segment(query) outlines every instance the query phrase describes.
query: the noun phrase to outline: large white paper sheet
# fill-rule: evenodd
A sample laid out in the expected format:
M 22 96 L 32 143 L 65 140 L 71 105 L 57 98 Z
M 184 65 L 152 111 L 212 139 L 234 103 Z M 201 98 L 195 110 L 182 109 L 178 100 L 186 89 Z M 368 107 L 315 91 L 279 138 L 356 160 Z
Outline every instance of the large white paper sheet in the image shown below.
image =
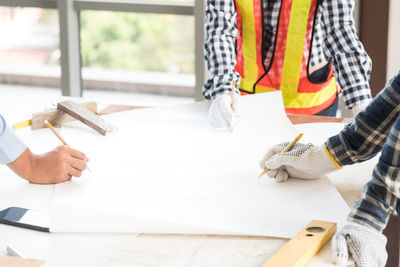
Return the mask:
M 224 129 L 215 129 L 207 121 L 208 103 L 198 103 L 174 107 L 139 110 L 109 115 L 105 118 L 119 127 L 119 132 L 116 136 L 103 137 L 78 123 L 72 123 L 62 129 L 62 135 L 73 146 L 86 152 L 90 159 L 91 173 L 86 173 L 84 177 L 56 186 L 51 219 L 51 232 L 124 232 L 157 233 L 221 234 L 292 237 L 312 219 L 340 221 L 345 218 L 349 210 L 344 201 L 326 177 L 311 181 L 293 179 L 279 185 L 265 177 L 261 180 L 256 179 L 261 171 L 257 163 L 269 146 L 292 139 L 298 134 L 284 113 L 280 91 L 243 97 L 243 111 L 241 122 L 232 133 Z

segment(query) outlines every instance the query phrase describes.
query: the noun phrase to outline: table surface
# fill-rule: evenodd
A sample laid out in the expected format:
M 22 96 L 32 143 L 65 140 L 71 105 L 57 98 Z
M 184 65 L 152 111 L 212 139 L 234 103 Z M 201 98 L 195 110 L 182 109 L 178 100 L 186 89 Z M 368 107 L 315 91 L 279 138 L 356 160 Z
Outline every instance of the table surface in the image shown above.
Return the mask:
M 172 266 L 176 267 L 183 266 L 188 267 L 203 266 L 260 266 L 286 243 L 288 239 L 260 237 L 210 236 L 177 235 L 119 234 L 43 233 L 0 224 L 0 250 L 5 250 L 7 245 L 11 245 L 22 253 L 26 258 L 45 259 L 45 266 L 74 266 L 78 267 L 105 266 Z M 350 207 L 358 198 L 362 187 L 371 178 L 371 171 L 377 160 L 376 158 L 356 166 L 346 167 L 340 171 L 328 176 Z M 25 207 L 42 207 L 50 204 L 54 186 L 49 185 L 46 190 L 32 191 L 32 195 L 23 197 L 18 204 Z M 0 179 L 0 209 L 6 208 L 9 197 L 6 192 L 13 192 L 13 189 L 23 186 L 31 186 L 34 190 L 35 185 L 28 185 L 24 180 L 12 178 L 14 179 Z M 312 260 L 307 266 L 333 266 L 330 250 L 330 242 Z M 291 118 L 293 122 L 314 122 L 313 117 L 295 116 Z M 305 124 L 295 126 L 306 134 L 312 129 Z M 0 177 L 10 176 L 9 170 L 1 165 Z M 116 106 L 107 109 L 114 111 Z M 18 195 L 12 197 L 18 200 Z M 350 261 L 348 266 L 354 266 Z M 321 122 L 321 117 L 316 119 Z

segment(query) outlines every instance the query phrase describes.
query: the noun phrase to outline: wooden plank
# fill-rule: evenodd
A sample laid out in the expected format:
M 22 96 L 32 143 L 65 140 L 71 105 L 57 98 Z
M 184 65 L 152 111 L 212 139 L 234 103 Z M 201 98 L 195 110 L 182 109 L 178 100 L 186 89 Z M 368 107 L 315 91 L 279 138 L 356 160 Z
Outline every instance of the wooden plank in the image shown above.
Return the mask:
M 109 105 L 97 113 L 97 115 L 103 115 L 115 113 L 125 111 L 138 109 L 147 108 L 151 108 L 148 106 L 139 106 L 121 105 Z
M 293 114 L 287 114 L 287 115 L 289 119 L 294 124 L 308 123 L 321 122 L 342 122 L 345 120 L 342 118 L 333 117 L 323 116 L 318 116 L 314 115 L 314 116 L 309 115 Z
M 306 226 L 303 230 L 282 247 L 263 267 L 298 267 L 303 266 L 308 263 L 315 254 L 332 238 L 336 231 L 336 223 L 334 223 L 314 220 Z
M 33 130 L 41 129 L 42 128 L 46 128 L 46 125 L 44 124 L 44 120 L 48 120 L 54 127 L 61 127 L 64 123 L 76 120 L 76 119 L 65 113 L 57 109 L 49 109 L 49 110 L 41 112 L 35 113 L 32 115 L 31 128 Z M 97 103 L 92 101 L 90 102 L 85 102 L 78 105 L 80 106 L 91 111 L 91 112 L 96 113 L 97 111 Z
M 27 259 L 17 257 L 13 257 L 5 256 L 4 257 L 0 257 L 0 267 L 40 267 L 44 265 L 44 261 L 41 260 Z
M 57 108 L 62 111 L 79 120 L 100 133 L 106 136 L 114 133 L 118 130 L 115 126 L 101 118 L 94 113 L 86 109 L 71 101 L 64 101 L 58 103 Z

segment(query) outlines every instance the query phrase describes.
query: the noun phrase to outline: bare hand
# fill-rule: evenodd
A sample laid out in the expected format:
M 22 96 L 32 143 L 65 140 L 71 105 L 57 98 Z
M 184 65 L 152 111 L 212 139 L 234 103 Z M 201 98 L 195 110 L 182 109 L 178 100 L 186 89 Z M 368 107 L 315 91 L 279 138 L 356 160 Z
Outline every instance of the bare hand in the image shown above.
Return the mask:
M 28 149 L 19 157 L 14 161 L 7 165 L 18 175 L 32 183 L 39 184 L 52 184 L 59 183 L 70 180 L 73 177 L 80 177 L 82 173 L 87 167 L 88 158 L 81 152 L 73 149 L 67 146 L 60 146 L 53 150 L 45 154 L 35 155 Z

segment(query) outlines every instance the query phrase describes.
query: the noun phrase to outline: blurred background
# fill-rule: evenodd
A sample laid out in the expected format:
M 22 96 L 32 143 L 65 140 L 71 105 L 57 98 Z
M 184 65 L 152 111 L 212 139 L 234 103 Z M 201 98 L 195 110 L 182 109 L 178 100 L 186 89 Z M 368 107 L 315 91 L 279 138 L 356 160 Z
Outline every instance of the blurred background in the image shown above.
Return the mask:
M 202 51 L 203 47 L 204 27 L 204 1 L 193 2 L 188 0 L 174 1 L 163 0 L 155 3 L 154 12 L 149 8 L 135 12 L 128 7 L 127 12 L 121 12 L 123 2 L 146 6 L 153 2 L 125 1 L 94 1 L 66 0 L 70 5 L 62 6 L 55 0 L 0 0 L 0 105 L 12 101 L 11 97 L 29 94 L 40 94 L 80 96 L 106 99 L 110 102 L 115 102 L 141 105 L 155 105 L 183 103 L 201 100 L 201 87 L 206 75 Z M 374 95 L 380 91 L 389 78 L 400 69 L 400 36 L 398 32 L 400 4 L 399 0 L 362 0 L 357 2 L 354 14 L 360 38 L 373 61 L 373 71 L 371 79 L 371 85 Z M 63 50 L 60 28 L 70 43 L 64 48 L 65 58 L 64 64 L 60 59 Z M 80 77 L 67 77 L 62 80 L 62 67 L 66 69 Z M 182 8 L 190 11 L 168 11 L 168 4 L 177 9 Z M 74 40 L 74 31 L 77 31 L 78 40 Z M 90 7 L 84 2 L 92 2 Z M 8 94 L 8 101 L 4 100 Z M 76 63 L 77 57 L 80 62 Z

